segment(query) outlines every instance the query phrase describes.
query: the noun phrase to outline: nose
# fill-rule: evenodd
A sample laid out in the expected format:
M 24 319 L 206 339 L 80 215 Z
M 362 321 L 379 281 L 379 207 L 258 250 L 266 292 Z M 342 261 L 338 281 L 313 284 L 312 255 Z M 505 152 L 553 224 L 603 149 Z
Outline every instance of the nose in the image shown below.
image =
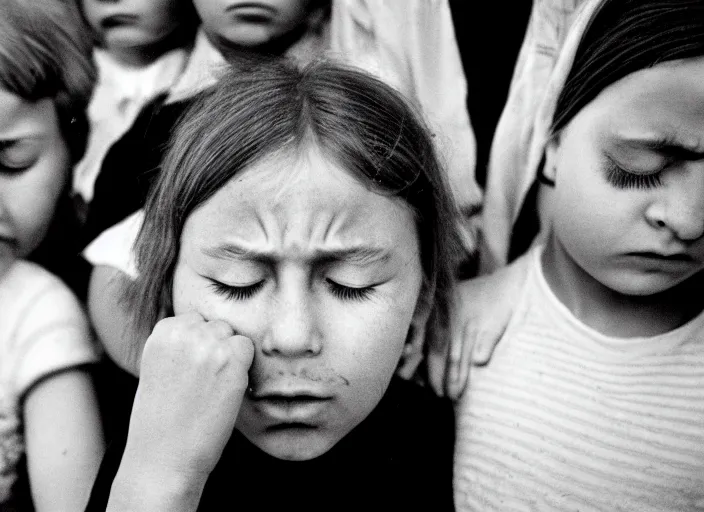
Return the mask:
M 704 235 L 704 162 L 690 163 L 682 172 L 672 176 L 672 179 L 665 183 L 663 201 L 658 205 L 653 205 L 648 212 L 649 220 L 658 227 L 665 227 L 671 230 L 679 240 L 690 242 L 697 240 Z
M 286 280 L 280 279 L 277 287 L 277 291 L 272 300 L 268 331 L 265 335 L 262 344 L 262 351 L 267 355 L 291 358 L 314 357 L 320 354 L 322 349 L 322 343 L 316 309 L 310 288 L 307 281 L 303 276 Z

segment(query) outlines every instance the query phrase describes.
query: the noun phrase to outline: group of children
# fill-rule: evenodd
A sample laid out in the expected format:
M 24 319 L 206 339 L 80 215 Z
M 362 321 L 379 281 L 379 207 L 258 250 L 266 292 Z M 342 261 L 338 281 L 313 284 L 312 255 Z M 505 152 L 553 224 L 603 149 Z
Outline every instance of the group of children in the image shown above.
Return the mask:
M 484 200 L 475 180 L 475 143 L 465 103 L 469 80 L 492 80 L 463 71 L 447 0 L 114 0 L 0 1 L 0 510 L 212 510 L 223 506 L 320 510 L 581 510 L 694 511 L 704 509 L 704 141 L 704 8 L 703 0 L 536 0 L 491 151 Z M 475 252 L 484 276 L 460 282 L 457 274 Z M 103 373 L 106 360 L 140 379 Z

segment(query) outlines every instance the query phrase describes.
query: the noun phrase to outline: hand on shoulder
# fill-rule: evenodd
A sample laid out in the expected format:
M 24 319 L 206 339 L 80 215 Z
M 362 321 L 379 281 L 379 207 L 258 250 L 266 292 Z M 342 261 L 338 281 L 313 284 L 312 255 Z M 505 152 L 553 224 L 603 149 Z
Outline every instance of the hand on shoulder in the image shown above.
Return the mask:
M 513 313 L 528 273 L 530 259 L 527 255 L 491 274 L 458 283 L 455 294 L 449 333 L 450 339 L 443 351 L 431 351 L 428 355 L 428 372 L 431 385 L 437 394 L 446 395 L 456 401 L 461 397 L 467 385 L 471 365 L 483 365 L 489 362 L 494 349 L 503 335 Z

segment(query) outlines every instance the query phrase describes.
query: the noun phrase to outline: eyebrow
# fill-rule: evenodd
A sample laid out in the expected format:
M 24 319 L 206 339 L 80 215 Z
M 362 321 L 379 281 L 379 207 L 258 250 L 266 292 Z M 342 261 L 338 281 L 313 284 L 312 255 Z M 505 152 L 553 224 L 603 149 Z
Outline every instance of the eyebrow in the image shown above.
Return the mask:
M 626 145 L 638 149 L 644 149 L 662 154 L 666 156 L 680 160 L 689 161 L 695 161 L 704 159 L 704 149 L 698 144 L 688 144 L 683 142 L 674 136 L 668 135 L 655 135 L 651 136 L 621 136 L 622 142 Z
M 322 264 L 342 261 L 362 266 L 378 262 L 387 262 L 391 257 L 390 252 L 383 248 L 372 246 L 364 246 L 360 245 L 339 249 L 317 249 L 303 257 L 315 263 Z M 253 250 L 237 244 L 227 243 L 205 248 L 200 252 L 211 258 L 227 260 L 238 259 L 246 259 L 269 264 L 273 264 L 280 260 L 281 256 L 273 252 Z

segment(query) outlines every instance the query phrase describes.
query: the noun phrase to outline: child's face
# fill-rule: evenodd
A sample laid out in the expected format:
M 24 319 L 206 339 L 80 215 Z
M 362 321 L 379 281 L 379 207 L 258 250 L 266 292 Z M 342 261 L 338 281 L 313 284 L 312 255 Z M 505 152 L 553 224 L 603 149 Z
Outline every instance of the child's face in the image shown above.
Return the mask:
M 179 0 L 82 0 L 83 12 L 90 25 L 104 45 L 109 50 L 125 50 L 136 49 L 153 45 L 171 34 L 180 23 L 179 14 L 184 10 L 179 8 L 183 1 Z
M 555 239 L 576 264 L 602 284 L 620 293 L 645 296 L 666 290 L 686 280 L 704 268 L 704 77 L 704 57 L 662 64 L 632 74 L 606 88 L 572 120 L 548 149 L 547 172 L 554 170 L 556 180 L 552 216 Z
M 6 271 L 15 259 L 25 257 L 37 247 L 44 237 L 52 218 L 56 204 L 66 182 L 70 163 L 68 150 L 59 128 L 58 120 L 53 102 L 47 99 L 32 104 L 0 88 L 0 276 Z
M 418 239 L 412 213 L 401 201 L 372 192 L 314 149 L 301 157 L 276 157 L 260 163 L 241 173 L 190 215 L 185 225 L 173 285 L 174 312 L 178 314 L 194 310 L 208 319 L 224 319 L 239 333 L 253 339 L 257 353 L 249 373 L 251 390 L 246 394 L 237 421 L 238 429 L 255 445 L 275 457 L 290 460 L 306 460 L 325 453 L 376 408 L 398 364 L 412 319 L 424 318 L 416 309 L 421 287 L 422 273 Z
M 238 0 L 194 0 L 194 5 L 201 19 L 204 28 L 208 33 L 218 36 L 233 45 L 247 47 L 255 47 L 265 44 L 290 32 L 307 22 L 309 14 L 309 7 L 313 0 L 264 0 L 253 2 Z

